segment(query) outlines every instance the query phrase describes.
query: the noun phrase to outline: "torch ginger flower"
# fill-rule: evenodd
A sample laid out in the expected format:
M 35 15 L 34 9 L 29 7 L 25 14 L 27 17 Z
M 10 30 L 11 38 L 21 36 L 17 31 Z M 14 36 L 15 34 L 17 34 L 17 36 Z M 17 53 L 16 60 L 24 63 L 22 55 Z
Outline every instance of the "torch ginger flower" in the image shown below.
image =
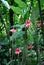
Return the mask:
M 16 30 L 16 28 L 15 30 L 14 28 L 9 31 L 13 33 L 12 34 L 17 31 Z
M 21 52 L 20 48 L 16 48 L 15 53 L 16 54 L 18 54 L 18 56 Z
M 27 27 L 28 27 L 32 24 L 30 20 L 27 20 L 25 24 L 26 26 Z
M 32 49 L 35 47 L 31 45 L 27 48 Z

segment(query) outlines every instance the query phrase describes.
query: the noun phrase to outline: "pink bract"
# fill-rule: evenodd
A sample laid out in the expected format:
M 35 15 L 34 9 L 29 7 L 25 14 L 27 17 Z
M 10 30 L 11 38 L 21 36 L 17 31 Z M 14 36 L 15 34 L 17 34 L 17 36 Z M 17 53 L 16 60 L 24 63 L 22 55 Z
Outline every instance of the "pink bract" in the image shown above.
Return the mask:
M 27 48 L 32 49 L 35 47 L 31 45 Z
M 27 28 L 28 27 L 32 25 L 30 24 L 32 24 L 30 20 L 27 20 L 25 24 Z
M 20 55 L 19 54 L 21 53 L 21 49 L 20 48 L 16 48 L 15 53 L 16 54 Z
M 13 33 L 12 34 L 17 31 L 16 30 L 16 28 L 15 30 L 14 28 L 9 31 Z

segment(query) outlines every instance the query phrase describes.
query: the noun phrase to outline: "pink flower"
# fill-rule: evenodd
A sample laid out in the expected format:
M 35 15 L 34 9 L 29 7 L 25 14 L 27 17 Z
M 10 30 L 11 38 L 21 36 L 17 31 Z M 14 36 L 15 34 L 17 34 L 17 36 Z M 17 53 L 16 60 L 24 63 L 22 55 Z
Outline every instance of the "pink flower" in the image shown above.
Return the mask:
M 31 45 L 27 48 L 32 49 L 35 47 Z
M 41 27 L 41 21 L 39 21 L 37 25 L 39 26 L 37 27 Z
M 21 51 L 20 48 L 16 48 L 15 53 L 16 54 L 18 54 L 19 55 Z
M 14 28 L 9 31 L 13 33 L 12 34 L 17 31 L 16 30 L 16 28 L 15 30 Z
M 27 27 L 28 27 L 32 24 L 30 20 L 27 20 L 25 24 L 26 26 Z

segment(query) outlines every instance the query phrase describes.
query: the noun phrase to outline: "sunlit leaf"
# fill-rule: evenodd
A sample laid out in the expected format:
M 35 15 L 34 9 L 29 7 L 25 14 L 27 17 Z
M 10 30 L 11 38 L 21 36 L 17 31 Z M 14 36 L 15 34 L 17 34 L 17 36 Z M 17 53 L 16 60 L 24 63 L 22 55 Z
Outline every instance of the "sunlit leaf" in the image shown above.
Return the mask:
M 13 11 L 13 12 L 17 14 L 21 14 L 22 11 L 19 7 L 11 6 L 11 8 Z
M 26 6 L 25 2 L 21 1 L 23 0 L 13 0 L 20 6 L 18 7 L 25 8 Z

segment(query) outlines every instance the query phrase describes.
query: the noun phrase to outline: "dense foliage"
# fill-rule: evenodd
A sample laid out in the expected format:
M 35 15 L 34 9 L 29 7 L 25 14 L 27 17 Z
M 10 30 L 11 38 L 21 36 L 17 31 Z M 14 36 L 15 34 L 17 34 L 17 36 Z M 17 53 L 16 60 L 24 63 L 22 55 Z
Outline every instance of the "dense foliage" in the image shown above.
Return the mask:
M 44 65 L 44 0 L 1 0 L 0 3 L 0 65 Z

